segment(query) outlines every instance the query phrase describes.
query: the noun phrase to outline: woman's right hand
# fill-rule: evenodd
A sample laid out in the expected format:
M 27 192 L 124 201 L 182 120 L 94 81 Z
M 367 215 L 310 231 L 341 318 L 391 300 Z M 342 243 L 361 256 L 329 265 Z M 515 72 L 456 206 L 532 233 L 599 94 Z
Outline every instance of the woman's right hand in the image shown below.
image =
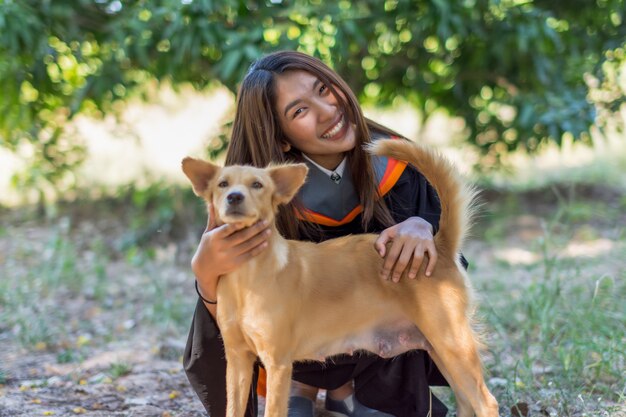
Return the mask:
M 262 252 L 268 245 L 267 241 L 271 231 L 266 221 L 261 221 L 245 229 L 241 224 L 227 224 L 216 227 L 213 207 L 209 205 L 209 219 L 207 227 L 201 238 L 200 242 L 191 262 L 191 266 L 205 298 L 215 299 L 216 286 L 220 276 L 231 272 L 248 260 Z

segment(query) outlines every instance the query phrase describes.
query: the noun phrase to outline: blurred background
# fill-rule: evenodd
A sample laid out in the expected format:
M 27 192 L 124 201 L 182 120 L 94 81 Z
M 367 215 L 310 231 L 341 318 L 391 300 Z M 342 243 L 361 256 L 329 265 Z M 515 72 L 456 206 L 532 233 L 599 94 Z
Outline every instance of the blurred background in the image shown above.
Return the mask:
M 180 170 L 180 160 L 188 155 L 220 161 L 227 146 L 237 87 L 252 61 L 274 50 L 298 50 L 317 56 L 343 76 L 362 102 L 366 115 L 411 138 L 440 148 L 481 191 L 482 209 L 465 253 L 478 297 L 478 311 L 488 347 L 484 355 L 488 384 L 499 400 L 503 416 L 626 416 L 626 191 L 626 25 L 624 0 L 429 0 L 246 0 L 112 0 L 22 1 L 0 0 L 0 415 L 201 416 L 203 412 L 182 371 L 181 357 L 196 300 L 189 263 L 207 219 L 203 204 L 193 194 Z M 437 389 L 438 395 L 454 410 L 450 390 Z

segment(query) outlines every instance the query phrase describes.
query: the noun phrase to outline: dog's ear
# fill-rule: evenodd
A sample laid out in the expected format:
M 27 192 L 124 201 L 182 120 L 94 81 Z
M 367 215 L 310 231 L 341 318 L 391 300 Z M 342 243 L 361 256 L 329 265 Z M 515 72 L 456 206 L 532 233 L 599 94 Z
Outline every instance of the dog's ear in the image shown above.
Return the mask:
M 308 171 L 308 167 L 304 164 L 287 164 L 268 168 L 268 171 L 276 186 L 276 189 L 274 199 L 277 204 L 281 204 L 288 203 L 295 195 L 300 188 L 304 184 Z
M 182 170 L 192 183 L 193 189 L 196 195 L 201 196 L 206 192 L 209 183 L 219 170 L 221 168 L 217 166 L 205 161 L 189 157 L 187 157 L 182 160 Z

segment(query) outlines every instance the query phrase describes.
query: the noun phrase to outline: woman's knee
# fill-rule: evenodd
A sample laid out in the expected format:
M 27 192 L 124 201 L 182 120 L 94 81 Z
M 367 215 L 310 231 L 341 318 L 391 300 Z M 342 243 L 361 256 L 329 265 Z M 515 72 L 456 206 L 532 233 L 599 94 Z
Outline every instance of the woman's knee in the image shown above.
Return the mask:
M 313 401 L 317 399 L 318 388 L 313 386 L 309 385 L 293 380 L 292 379 L 291 385 L 290 396 L 298 396 L 307 398 Z

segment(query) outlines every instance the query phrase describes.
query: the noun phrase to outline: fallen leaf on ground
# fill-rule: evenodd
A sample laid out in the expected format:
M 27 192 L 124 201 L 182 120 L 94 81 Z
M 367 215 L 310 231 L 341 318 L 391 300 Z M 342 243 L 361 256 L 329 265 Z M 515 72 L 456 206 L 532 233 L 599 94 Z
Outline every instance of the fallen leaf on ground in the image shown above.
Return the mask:
M 511 415 L 514 417 L 527 417 L 529 412 L 529 408 L 528 404 L 523 402 L 520 402 L 511 407 Z

